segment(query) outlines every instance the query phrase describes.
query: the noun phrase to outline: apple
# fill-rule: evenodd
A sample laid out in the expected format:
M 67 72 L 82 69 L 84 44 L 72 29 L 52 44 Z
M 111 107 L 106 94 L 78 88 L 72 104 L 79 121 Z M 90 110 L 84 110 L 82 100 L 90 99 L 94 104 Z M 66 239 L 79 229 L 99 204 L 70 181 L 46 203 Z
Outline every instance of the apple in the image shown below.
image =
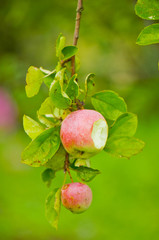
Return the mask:
M 94 155 L 102 150 L 105 146 L 108 134 L 108 126 L 106 121 L 102 115 L 98 112 L 94 110 L 82 109 L 84 110 L 78 110 L 71 113 L 63 120 L 61 127 L 60 135 L 62 143 L 67 152 L 74 157 L 79 158 L 89 158 L 89 157 Z
M 74 213 L 81 213 L 88 209 L 91 204 L 92 200 L 92 192 L 89 186 L 85 184 L 77 182 L 73 182 L 75 183 L 66 184 L 62 187 L 61 192 L 61 199 L 63 206 L 69 210 Z

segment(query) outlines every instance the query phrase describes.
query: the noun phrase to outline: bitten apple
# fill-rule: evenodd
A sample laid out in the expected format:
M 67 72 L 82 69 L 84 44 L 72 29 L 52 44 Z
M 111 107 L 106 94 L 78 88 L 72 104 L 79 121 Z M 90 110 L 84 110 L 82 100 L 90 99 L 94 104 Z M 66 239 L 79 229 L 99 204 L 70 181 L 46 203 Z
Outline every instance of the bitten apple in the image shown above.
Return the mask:
M 107 138 L 108 134 L 108 126 L 106 121 L 102 115 L 98 112 L 93 110 L 88 110 L 84 109 L 82 110 L 78 110 L 71 113 L 66 117 L 62 123 L 60 134 L 61 140 L 64 147 L 68 153 L 77 158 L 88 158 L 93 155 L 94 155 L 103 149 L 106 143 Z
M 74 213 L 81 213 L 88 209 L 92 201 L 92 192 L 88 185 L 77 182 L 73 182 L 75 183 L 66 184 L 62 187 L 61 192 L 61 199 L 63 206 L 69 210 Z

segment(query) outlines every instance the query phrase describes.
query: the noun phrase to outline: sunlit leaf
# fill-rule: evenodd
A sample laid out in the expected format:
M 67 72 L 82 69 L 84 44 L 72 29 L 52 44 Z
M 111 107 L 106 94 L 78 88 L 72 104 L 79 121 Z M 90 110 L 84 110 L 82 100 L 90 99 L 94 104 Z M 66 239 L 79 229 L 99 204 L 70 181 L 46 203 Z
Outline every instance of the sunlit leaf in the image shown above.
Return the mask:
M 47 70 L 42 67 L 39 68 L 40 70 L 44 75 L 43 80 L 45 84 L 49 89 L 50 87 L 50 86 L 54 79 L 56 74 L 56 70 L 51 71 Z
M 59 128 L 51 128 L 49 129 L 48 129 L 43 132 L 32 141 L 25 149 L 22 154 L 22 162 L 33 167 L 38 167 L 44 165 L 48 160 L 49 159 L 53 157 L 53 156 L 57 151 L 60 145 Z
M 42 115 L 49 114 L 53 114 L 53 113 L 55 106 L 54 106 L 52 101 L 50 97 L 46 98 L 45 100 L 41 105 L 40 109 L 39 110 L 39 114 Z
M 125 102 L 123 98 L 121 98 L 117 93 L 107 90 L 109 91 L 102 91 L 97 93 L 92 96 L 91 100 L 93 105 L 95 109 L 103 115 L 106 119 L 115 120 L 123 113 L 124 113 L 127 111 L 127 107 Z
M 27 96 L 30 97 L 32 97 L 38 93 L 41 85 L 43 82 L 43 77 L 45 76 L 40 69 L 33 66 L 30 66 L 27 73 L 26 78 L 26 84 L 27 84 L 25 88 Z
M 53 227 L 57 229 L 58 225 L 60 211 L 61 205 L 61 189 L 59 188 L 57 188 L 55 189 L 49 193 L 49 194 L 46 200 L 45 210 L 45 214 L 48 221 Z
M 58 119 L 54 118 L 54 116 L 52 114 L 40 115 L 38 111 L 37 114 L 37 115 L 40 122 L 48 127 L 52 127 L 56 126 L 60 124 L 60 121 Z
M 28 116 L 24 115 L 23 118 L 23 126 L 25 131 L 30 138 L 33 139 L 35 138 L 45 130 L 45 128 L 37 122 Z
M 64 68 L 61 69 L 61 70 L 56 73 L 55 78 L 58 82 L 59 80 L 59 82 L 61 86 L 62 89 L 63 87 L 64 74 L 66 69 Z
M 149 26 L 144 28 L 139 35 L 137 39 L 137 42 L 135 42 L 139 45 L 148 45 L 152 44 L 159 43 L 159 24 L 151 24 L 153 25 L 149 25 Z

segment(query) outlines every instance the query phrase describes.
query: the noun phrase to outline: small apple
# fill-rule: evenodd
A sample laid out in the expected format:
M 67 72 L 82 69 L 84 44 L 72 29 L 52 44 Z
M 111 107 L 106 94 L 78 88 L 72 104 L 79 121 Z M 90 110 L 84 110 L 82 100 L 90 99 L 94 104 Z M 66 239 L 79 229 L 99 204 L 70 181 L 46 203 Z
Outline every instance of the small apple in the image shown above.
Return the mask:
M 102 115 L 98 112 L 94 110 L 88 110 L 84 109 L 82 110 L 78 110 L 71 113 L 63 120 L 60 133 L 61 140 L 64 147 L 68 153 L 77 158 L 89 158 L 89 157 L 94 155 L 102 150 L 105 146 L 108 134 L 108 126 L 106 121 Z
M 62 187 L 61 192 L 61 199 L 63 206 L 69 210 L 74 213 L 81 213 L 88 209 L 91 204 L 92 200 L 92 192 L 88 185 L 81 183 L 77 182 L 73 182 L 75 183 L 66 184 Z

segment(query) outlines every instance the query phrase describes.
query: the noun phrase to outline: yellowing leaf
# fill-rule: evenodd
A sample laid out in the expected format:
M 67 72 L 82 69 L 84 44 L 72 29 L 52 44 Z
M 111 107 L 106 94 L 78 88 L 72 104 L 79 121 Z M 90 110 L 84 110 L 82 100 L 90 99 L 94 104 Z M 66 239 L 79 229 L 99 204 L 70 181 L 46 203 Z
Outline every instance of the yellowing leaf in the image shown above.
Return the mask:
M 32 97 L 36 95 L 39 91 L 40 87 L 43 82 L 43 77 L 45 76 L 40 69 L 37 68 L 33 66 L 30 66 L 27 73 L 26 78 L 26 82 L 27 84 L 25 88 L 27 96 L 30 97 Z
M 33 139 L 35 138 L 45 130 L 45 128 L 37 122 L 31 118 L 25 115 L 23 117 L 23 126 L 25 131 L 30 138 Z
M 57 188 L 55 189 L 49 193 L 49 194 L 46 200 L 45 209 L 45 214 L 48 221 L 53 227 L 57 229 L 58 225 L 59 216 L 61 207 L 61 189 L 59 188 Z

